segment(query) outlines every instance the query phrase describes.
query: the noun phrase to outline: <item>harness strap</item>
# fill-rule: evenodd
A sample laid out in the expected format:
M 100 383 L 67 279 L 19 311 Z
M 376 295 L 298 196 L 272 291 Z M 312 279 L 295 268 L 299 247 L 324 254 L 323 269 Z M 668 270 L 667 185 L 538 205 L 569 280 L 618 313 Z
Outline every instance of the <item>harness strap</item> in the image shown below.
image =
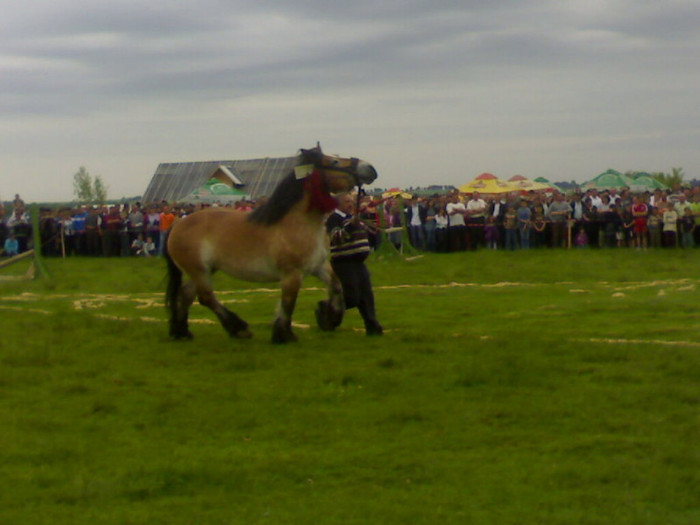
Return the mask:
M 355 205 L 355 216 L 359 218 L 360 209 L 360 205 L 362 189 L 362 183 L 358 182 L 357 186 L 358 188 L 357 197 Z

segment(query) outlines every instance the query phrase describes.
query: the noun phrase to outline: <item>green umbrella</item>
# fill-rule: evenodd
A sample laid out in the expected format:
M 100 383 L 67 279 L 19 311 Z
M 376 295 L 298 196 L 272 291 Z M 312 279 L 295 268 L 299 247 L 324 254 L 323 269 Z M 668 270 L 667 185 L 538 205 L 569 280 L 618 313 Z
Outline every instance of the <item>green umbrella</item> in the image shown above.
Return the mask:
M 243 199 L 247 196 L 246 192 L 224 183 L 215 178 L 211 178 L 202 185 L 193 191 L 185 200 L 188 201 L 215 201 L 219 200 L 226 201 Z
M 658 189 L 664 190 L 669 188 L 665 184 L 654 178 L 648 173 L 644 172 L 640 172 L 635 175 L 630 187 L 631 190 L 637 192 L 652 191 Z
M 633 183 L 633 179 L 630 178 L 613 169 L 608 169 L 608 170 L 600 174 L 590 181 L 586 182 L 582 187 L 585 189 L 596 189 L 600 190 L 629 188 Z

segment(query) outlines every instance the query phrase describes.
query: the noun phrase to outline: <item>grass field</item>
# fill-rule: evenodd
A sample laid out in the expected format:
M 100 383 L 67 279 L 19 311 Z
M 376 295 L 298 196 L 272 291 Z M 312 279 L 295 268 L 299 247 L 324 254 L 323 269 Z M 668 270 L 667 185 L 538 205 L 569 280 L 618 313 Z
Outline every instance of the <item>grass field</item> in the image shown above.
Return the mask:
M 90 259 L 46 260 L 52 281 L 0 282 L 0 524 L 368 524 L 700 524 L 700 251 L 614 251 L 485 252 L 426 256 L 414 260 L 378 259 L 370 261 L 384 337 L 367 338 L 357 311 L 351 311 L 335 334 L 316 329 L 312 307 L 322 296 L 318 281 L 307 279 L 294 316 L 299 343 L 277 347 L 268 341 L 278 291 L 217 277 L 222 299 L 253 326 L 253 340 L 230 340 L 208 310 L 192 308 L 194 342 L 170 342 L 162 303 L 164 268 L 162 260 Z M 1 273 L 23 273 L 20 264 Z

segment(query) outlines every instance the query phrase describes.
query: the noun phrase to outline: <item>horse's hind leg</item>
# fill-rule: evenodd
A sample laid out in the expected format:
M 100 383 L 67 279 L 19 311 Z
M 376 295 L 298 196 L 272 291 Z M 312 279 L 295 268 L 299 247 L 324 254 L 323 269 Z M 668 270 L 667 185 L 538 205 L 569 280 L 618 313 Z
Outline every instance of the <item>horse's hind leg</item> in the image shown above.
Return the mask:
M 272 339 L 272 343 L 284 343 L 298 340 L 291 327 L 292 317 L 302 280 L 301 275 L 295 272 L 283 278 L 281 282 L 282 296 L 278 307 L 277 316 L 273 324 Z
M 215 313 L 224 328 L 231 337 L 242 338 L 248 338 L 252 337 L 252 333 L 248 330 L 248 324 L 237 315 L 226 308 L 217 300 L 210 286 L 206 286 L 198 285 L 197 292 L 200 304 L 209 308 Z
M 175 299 L 176 303 L 170 322 L 170 335 L 175 339 L 192 339 L 193 336 L 188 327 L 188 319 L 189 309 L 195 298 L 195 291 L 194 284 L 190 281 L 180 287 Z
M 326 300 L 319 301 L 315 313 L 318 326 L 325 331 L 332 331 L 341 324 L 344 314 L 344 302 L 341 282 L 332 270 L 330 263 L 325 262 L 323 266 L 314 274 L 325 283 L 328 289 L 329 298 Z

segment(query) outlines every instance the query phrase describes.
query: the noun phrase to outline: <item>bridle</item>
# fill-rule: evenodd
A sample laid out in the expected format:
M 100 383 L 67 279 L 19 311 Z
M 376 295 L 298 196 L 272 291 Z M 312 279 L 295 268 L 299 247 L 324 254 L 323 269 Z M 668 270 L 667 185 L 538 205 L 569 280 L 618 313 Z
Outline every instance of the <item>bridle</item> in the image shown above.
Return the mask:
M 345 167 L 335 166 L 325 166 L 322 161 L 320 162 L 301 165 L 294 168 L 295 175 L 297 179 L 304 179 L 316 170 L 323 172 L 337 172 L 352 176 L 356 186 L 361 189 L 362 183 L 357 174 L 357 168 L 361 159 L 355 157 L 351 157 L 349 165 Z M 325 178 L 324 179 L 324 186 L 326 185 Z M 327 186 L 324 190 L 328 191 Z
M 361 159 L 351 156 L 349 165 L 345 167 L 333 166 L 326 166 L 322 163 L 325 157 L 321 152 L 322 157 L 320 161 L 315 162 L 298 166 L 294 169 L 295 175 L 297 179 L 305 179 L 315 171 L 324 172 L 337 172 L 352 176 L 354 182 L 358 189 L 355 207 L 355 215 L 359 214 L 362 191 L 362 182 L 357 173 L 357 168 Z M 330 194 L 327 183 L 326 178 L 322 177 L 323 190 L 326 194 Z M 320 144 L 317 145 L 320 154 Z
M 359 217 L 360 205 L 362 194 L 362 183 L 357 174 L 357 167 L 359 163 L 360 159 L 355 157 L 351 157 L 349 166 L 344 168 L 340 167 L 324 168 L 330 171 L 334 171 L 348 174 L 352 176 L 358 189 L 357 194 L 355 205 L 355 210 L 354 215 Z
M 355 182 L 355 185 L 359 186 L 362 184 L 357 174 L 357 168 L 361 159 L 354 157 L 350 158 L 350 162 L 349 166 L 344 167 L 332 166 L 327 167 L 322 165 L 318 166 L 318 164 L 315 168 L 323 171 L 338 172 L 346 174 L 351 175 Z

